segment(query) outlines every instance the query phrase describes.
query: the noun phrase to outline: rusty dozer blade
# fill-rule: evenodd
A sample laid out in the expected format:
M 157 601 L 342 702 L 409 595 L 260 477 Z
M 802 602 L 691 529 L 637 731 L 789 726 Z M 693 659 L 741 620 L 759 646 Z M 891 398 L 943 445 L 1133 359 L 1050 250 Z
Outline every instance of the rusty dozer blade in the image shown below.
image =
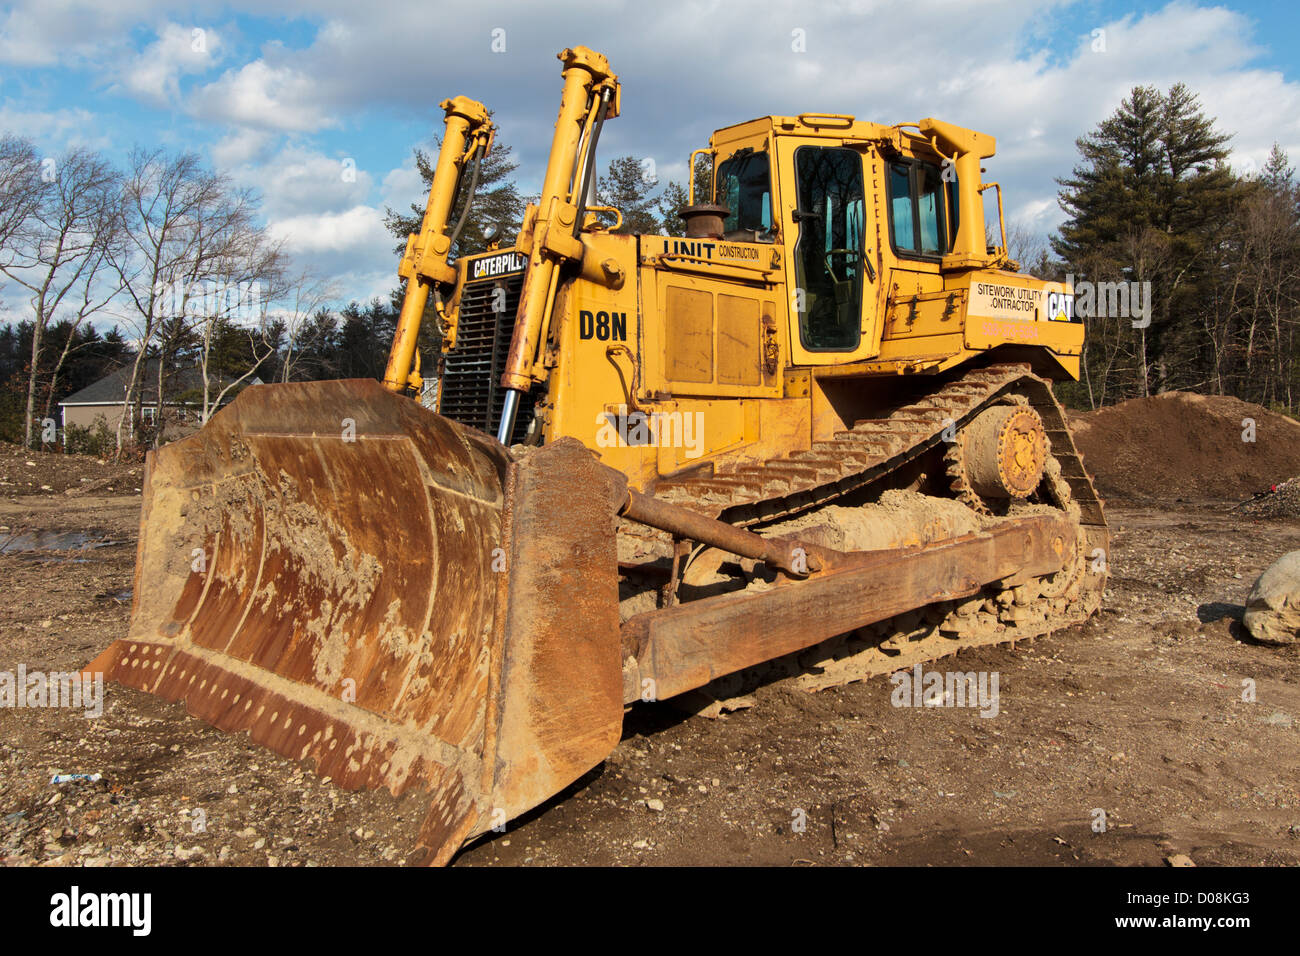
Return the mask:
M 624 482 L 574 440 L 558 441 L 517 461 L 498 443 L 363 379 L 250 387 L 201 430 L 152 454 L 147 468 L 130 630 L 85 668 L 171 701 L 225 731 L 247 731 L 255 741 L 286 757 L 308 761 L 342 787 L 428 792 L 429 806 L 411 862 L 445 863 L 465 841 L 545 801 L 601 761 L 619 740 L 623 703 L 613 516 L 627 497 Z

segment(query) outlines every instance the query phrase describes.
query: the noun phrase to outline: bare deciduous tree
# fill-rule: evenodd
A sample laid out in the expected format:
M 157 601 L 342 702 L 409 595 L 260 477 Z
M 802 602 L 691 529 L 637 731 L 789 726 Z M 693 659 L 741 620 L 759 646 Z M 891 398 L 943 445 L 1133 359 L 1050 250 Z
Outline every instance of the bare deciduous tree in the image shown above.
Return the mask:
M 142 397 L 141 373 L 151 346 L 159 357 L 155 398 L 159 419 L 165 398 L 166 368 L 187 335 L 193 335 L 204 321 L 217 318 L 201 301 L 212 286 L 267 281 L 279 273 L 282 251 L 268 242 L 264 228 L 257 224 L 258 199 L 251 191 L 234 189 L 227 178 L 205 169 L 196 154 L 134 151 L 123 188 L 127 238 L 121 255 L 113 259 L 131 308 L 124 318 L 136 332 L 138 347 L 124 398 L 123 413 L 117 427 L 117 448 L 122 452 L 124 423 L 139 420 Z M 193 305 L 197 293 L 201 304 Z
M 249 220 L 238 218 L 227 221 L 222 255 L 213 263 L 222 279 L 216 284 L 228 293 L 223 296 L 215 296 L 213 302 L 201 311 L 197 325 L 201 342 L 199 357 L 203 386 L 202 422 L 206 422 L 228 393 L 249 379 L 277 352 L 279 328 L 268 322 L 268 309 L 271 302 L 285 295 L 288 287 L 283 277 L 285 266 L 282 245 L 268 241 L 265 230 Z M 228 339 L 233 336 L 246 340 L 248 348 L 241 373 L 228 378 L 223 368 L 215 368 L 214 351 L 219 337 Z
M 48 180 L 43 180 L 41 174 L 41 160 L 35 148 L 29 141 L 6 134 L 0 138 L 0 250 L 7 250 L 13 237 L 25 228 L 49 186 Z
M 282 243 L 271 241 L 266 228 L 257 221 L 259 198 L 249 189 L 233 189 L 225 178 L 216 177 L 217 188 L 199 208 L 194 219 L 192 255 L 182 286 L 176 289 L 177 321 L 160 327 L 170 335 L 160 336 L 160 355 L 170 356 L 176 343 L 168 339 L 195 339 L 203 385 L 203 423 L 231 389 L 251 377 L 278 348 L 267 324 L 267 305 L 284 293 L 285 254 Z M 228 333 L 238 327 L 249 342 L 249 366 L 230 383 L 214 377 L 213 348 L 220 334 Z M 165 400 L 161 364 L 157 392 L 157 420 L 161 420 Z M 214 385 L 222 385 L 214 396 Z
M 43 416 L 48 417 L 51 413 L 60 377 L 71 353 L 79 347 L 76 343 L 78 330 L 97 313 L 106 308 L 122 290 L 120 281 L 109 265 L 112 245 L 121 241 L 120 219 L 119 224 L 93 254 L 85 267 L 76 301 L 69 301 L 65 314 L 69 329 L 53 367 L 47 387 Z
M 340 296 L 340 287 L 336 280 L 326 279 L 308 270 L 301 270 L 288 281 L 281 307 L 275 312 L 284 324 L 285 342 L 280 371 L 280 382 L 289 382 L 294 368 L 301 353 L 302 339 L 314 325 L 310 323 L 311 316 Z
M 1035 230 L 1024 221 L 1013 221 L 1007 228 L 1007 251 L 1010 258 L 1018 263 L 1022 272 L 1044 278 L 1049 266 L 1049 249 L 1046 237 Z
M 27 388 L 24 445 L 31 448 L 44 332 L 71 292 L 82 288 L 82 320 L 88 311 L 98 311 L 112 294 L 97 300 L 94 287 L 100 277 L 104 260 L 119 231 L 117 176 L 111 165 L 95 152 L 74 147 L 52 164 L 43 163 L 41 178 L 46 187 L 39 192 L 31 212 L 7 239 L 0 268 L 7 276 L 30 291 L 33 323 L 31 362 Z

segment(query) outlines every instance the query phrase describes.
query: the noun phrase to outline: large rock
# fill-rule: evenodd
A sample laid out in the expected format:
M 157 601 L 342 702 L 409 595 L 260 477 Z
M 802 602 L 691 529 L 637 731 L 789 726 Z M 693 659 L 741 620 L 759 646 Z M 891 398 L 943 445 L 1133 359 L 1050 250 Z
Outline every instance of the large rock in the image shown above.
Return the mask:
M 1277 644 L 1291 644 L 1300 639 L 1300 551 L 1293 551 L 1281 557 L 1260 576 L 1248 596 L 1243 623 L 1252 636 L 1261 641 Z

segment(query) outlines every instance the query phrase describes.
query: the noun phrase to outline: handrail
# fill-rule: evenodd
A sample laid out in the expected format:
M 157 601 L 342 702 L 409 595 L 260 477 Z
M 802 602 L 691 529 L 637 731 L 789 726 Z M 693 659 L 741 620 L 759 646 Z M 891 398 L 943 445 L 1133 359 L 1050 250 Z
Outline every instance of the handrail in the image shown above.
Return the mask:
M 695 158 L 698 154 L 707 153 L 715 157 L 713 165 L 715 178 L 716 176 L 716 158 L 715 151 L 710 147 L 696 149 L 691 152 L 689 164 L 690 165 L 688 181 L 688 205 L 695 205 Z M 713 189 L 711 188 L 708 201 L 712 203 L 713 197 Z
M 853 115 L 813 112 L 799 113 L 796 118 L 802 124 L 819 128 L 848 129 L 857 121 Z M 812 120 L 829 120 L 832 122 L 816 122 Z
M 691 254 L 675 252 L 665 252 L 649 257 L 662 264 L 670 265 L 675 261 L 692 262 L 725 269 L 730 268 L 767 274 L 778 270 L 778 265 L 774 263 L 766 266 L 740 262 L 723 262 L 716 259 Z
M 1003 204 L 1000 186 L 999 182 L 990 182 L 979 187 L 979 192 L 983 192 L 989 188 L 997 188 L 999 218 L 1002 244 L 1002 249 L 1004 256 L 1007 252 L 1007 244 L 1005 224 L 1003 209 Z

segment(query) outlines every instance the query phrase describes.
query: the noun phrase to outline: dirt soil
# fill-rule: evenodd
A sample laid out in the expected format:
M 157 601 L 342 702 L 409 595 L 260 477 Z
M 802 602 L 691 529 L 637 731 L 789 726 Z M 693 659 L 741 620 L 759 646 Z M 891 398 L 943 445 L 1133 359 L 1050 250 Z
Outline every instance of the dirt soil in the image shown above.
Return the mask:
M 11 496 L 64 494 L 70 497 L 97 492 L 114 493 L 140 492 L 144 466 L 138 462 L 111 463 L 107 460 L 84 455 L 57 455 L 27 451 L 19 446 L 0 442 L 0 495 Z
M 1113 503 L 1112 575 L 1105 609 L 1089 623 L 1019 647 L 970 651 L 942 666 L 999 675 L 997 716 L 971 708 L 891 707 L 892 685 L 883 678 L 811 694 L 780 683 L 758 689 L 755 707 L 711 719 L 684 716 L 665 705 L 638 705 L 626 718 L 624 738 L 610 758 L 564 793 L 458 855 L 456 865 L 538 864 L 1162 864 L 1171 854 L 1188 854 L 1197 864 L 1300 864 L 1300 647 L 1273 648 L 1242 641 L 1241 606 L 1255 577 L 1279 555 L 1300 547 L 1300 519 L 1249 517 L 1225 502 Z M 312 865 L 401 863 L 423 814 L 419 802 L 375 792 L 344 792 L 297 764 L 187 717 L 180 706 L 110 683 L 102 716 L 93 720 L 72 709 L 0 709 L 0 859 L 11 865 Z M 25 485 L 0 489 L 0 522 L 9 532 L 72 532 L 95 547 L 0 554 L 0 671 L 74 671 L 127 631 L 140 497 L 117 475 L 78 474 L 61 458 L 6 453 L 0 473 L 21 472 Z M 70 479 L 112 477 L 116 492 L 67 496 Z M 50 783 L 55 773 L 101 773 L 97 782 Z
M 1102 496 L 1140 500 L 1203 499 L 1207 498 L 1244 500 L 1300 474 L 1300 422 L 1235 398 L 1171 391 L 1146 399 L 1136 399 L 1088 413 L 1070 413 L 1070 422 L 1075 441 Z

